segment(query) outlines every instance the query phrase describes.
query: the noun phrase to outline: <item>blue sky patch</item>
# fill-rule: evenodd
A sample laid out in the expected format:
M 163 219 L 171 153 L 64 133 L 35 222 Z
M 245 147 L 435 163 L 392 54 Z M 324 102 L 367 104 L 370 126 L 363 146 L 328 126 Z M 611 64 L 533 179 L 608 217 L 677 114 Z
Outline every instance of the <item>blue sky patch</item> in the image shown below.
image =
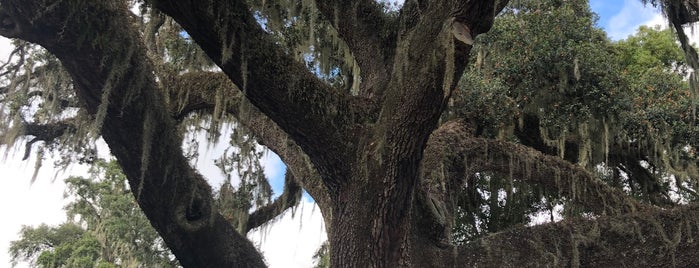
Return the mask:
M 663 23 L 660 11 L 651 5 L 645 5 L 639 0 L 590 0 L 590 6 L 593 11 L 599 15 L 598 26 L 604 29 L 607 33 L 610 39 L 615 40 L 624 39 L 635 32 L 640 25 Z

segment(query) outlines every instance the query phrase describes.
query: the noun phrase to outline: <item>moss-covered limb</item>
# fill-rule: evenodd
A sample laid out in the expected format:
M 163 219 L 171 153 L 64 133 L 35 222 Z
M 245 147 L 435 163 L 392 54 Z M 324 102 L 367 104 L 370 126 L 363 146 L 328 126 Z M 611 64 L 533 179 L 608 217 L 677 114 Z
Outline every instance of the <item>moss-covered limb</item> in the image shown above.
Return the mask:
M 192 112 L 214 113 L 219 110 L 236 118 L 238 123 L 242 125 L 256 137 L 257 141 L 277 154 L 284 162 L 291 173 L 300 184 L 314 199 L 319 205 L 325 216 L 329 218 L 329 210 L 330 200 L 326 189 L 321 180 L 320 176 L 306 155 L 301 149 L 279 126 L 253 106 L 224 74 L 213 72 L 192 72 L 173 78 L 172 83 L 166 83 L 166 90 L 169 97 L 169 107 L 174 119 L 180 120 Z M 217 103 L 217 99 L 223 100 Z
M 259 25 L 244 1 L 193 1 L 153 0 L 154 6 L 175 19 L 240 89 L 253 105 L 279 125 L 312 159 L 323 177 L 333 181 L 342 178 L 341 172 L 349 173 L 346 163 L 348 140 L 346 128 L 352 127 L 352 122 L 363 118 L 351 118 L 349 96 L 327 85 L 306 69 L 304 65 L 285 53 Z
M 22 136 L 33 136 L 35 140 L 39 140 L 49 142 L 51 142 L 70 131 L 75 130 L 77 127 L 71 119 L 66 119 L 66 120 L 59 122 L 43 124 L 31 123 L 26 123 L 18 128 L 22 131 L 13 136 L 19 137 Z M 0 145 L 6 144 L 8 142 L 6 139 L 10 138 L 8 133 L 0 133 Z
M 359 89 L 359 96 L 367 98 L 373 97 L 385 88 L 386 77 L 390 74 L 390 62 L 396 33 L 393 27 L 394 19 L 385 14 L 380 4 L 372 0 L 350 1 L 335 1 L 315 0 L 318 9 L 337 31 L 352 53 L 360 69 L 361 75 L 361 83 Z
M 17 0 L 1 0 L 0 4 L 21 29 L 16 37 L 40 44 L 59 58 L 76 85 L 77 95 L 90 113 L 103 118 L 101 128 L 103 137 L 125 173 L 140 206 L 181 263 L 187 267 L 264 267 L 262 257 L 248 240 L 235 231 L 216 210 L 211 194 L 211 190 L 205 180 L 190 167 L 180 148 L 180 141 L 174 123 L 165 109 L 164 98 L 158 89 L 153 75 L 154 71 L 146 55 L 146 48 L 141 42 L 141 37 L 130 19 L 132 15 L 123 1 L 93 1 L 69 0 L 56 2 Z
M 545 154 L 557 156 L 560 150 L 565 150 L 564 158 L 569 161 L 575 163 L 577 160 L 578 154 L 575 152 L 569 152 L 568 150 L 577 149 L 578 144 L 571 144 L 567 142 L 565 144 L 565 148 L 558 148 L 549 144 L 544 141 L 539 117 L 528 113 L 524 113 L 521 118 L 521 124 L 515 122 L 511 123 L 515 126 L 513 133 L 522 144 L 533 148 Z
M 682 48 L 684 52 L 687 63 L 694 71 L 689 78 L 689 83 L 694 105 L 692 114 L 696 113 L 697 99 L 699 99 L 699 78 L 696 73 L 699 68 L 699 56 L 695 48 L 690 42 L 689 38 L 685 32 L 684 25 L 699 21 L 699 4 L 695 1 L 687 1 L 665 0 L 661 3 L 662 9 L 676 32 Z M 696 119 L 696 115 L 692 118 Z
M 150 56 L 159 59 L 162 54 L 161 48 L 159 48 L 157 38 L 158 33 L 161 27 L 165 24 L 166 20 L 166 16 L 159 11 L 155 9 L 149 9 L 149 15 L 148 20 L 145 26 L 144 35 L 144 42 L 150 53 Z
M 413 218 L 422 215 L 411 215 L 419 175 L 417 170 L 427 139 L 436 126 L 449 97 L 465 65 L 470 46 L 456 44 L 452 29 L 451 2 L 446 4 L 436 1 L 425 3 L 425 9 L 411 13 L 411 18 L 403 17 L 390 79 L 384 95 L 380 117 L 375 124 L 368 124 L 357 133 L 361 147 L 352 163 L 355 168 L 350 175 L 352 179 L 337 196 L 337 209 L 333 211 L 332 231 L 329 236 L 331 246 L 331 264 L 342 266 L 396 266 L 403 262 L 400 257 L 408 253 L 408 239 Z M 492 8 L 480 16 L 494 16 Z M 362 260 L 351 255 L 371 256 Z M 357 248 L 356 245 L 369 243 L 368 247 Z
M 418 175 L 414 167 L 417 167 L 430 133 L 434 130 L 459 77 L 463 72 L 471 46 L 456 42 L 452 27 L 454 3 L 447 1 L 434 1 L 421 6 L 415 1 L 408 1 L 401 14 L 399 34 L 390 82 L 386 91 L 380 118 L 373 128 L 374 137 L 366 143 L 379 149 L 374 149 L 380 156 L 374 158 L 384 163 L 400 163 L 411 168 L 393 170 L 385 168 L 380 176 L 395 183 L 387 200 L 393 204 L 401 204 L 410 198 L 406 195 L 412 195 Z M 492 1 L 486 1 L 484 7 L 478 4 L 461 7 L 474 15 L 473 20 L 491 21 L 495 15 Z M 396 205 L 397 210 L 401 211 L 400 205 Z M 483 31 L 489 29 L 484 25 Z M 468 1 L 472 3 L 484 1 Z
M 534 149 L 515 143 L 476 138 L 469 135 L 470 131 L 462 125 L 463 130 L 459 130 L 459 122 L 454 121 L 446 124 L 433 134 L 425 156 L 433 154 L 429 159 L 437 159 L 423 162 L 423 180 L 434 180 L 442 175 L 434 172 L 442 170 L 447 174 L 451 174 L 445 163 L 438 163 L 439 159 L 445 159 L 449 163 L 463 163 L 466 172 L 463 177 L 455 176 L 450 177 L 459 179 L 455 182 L 446 182 L 446 191 L 452 191 L 443 196 L 452 196 L 458 192 L 459 187 L 465 178 L 477 172 L 493 172 L 501 174 L 506 178 L 510 178 L 536 184 L 551 193 L 556 193 L 597 214 L 615 215 L 621 213 L 647 209 L 647 206 L 641 204 L 624 193 L 620 190 L 610 187 L 582 167 L 570 163 L 558 157 L 546 155 Z M 439 152 L 439 150 L 447 151 L 446 148 L 450 148 L 450 152 Z M 439 131 L 443 129 L 450 131 Z
M 59 137 L 76 130 L 77 126 L 75 125 L 73 120 L 67 119 L 67 120 L 60 122 L 45 124 L 41 124 L 29 123 L 22 127 L 23 131 L 22 135 L 27 136 L 31 136 L 35 137 L 26 143 L 23 160 L 27 160 L 31 152 L 31 148 L 34 143 L 39 141 L 43 141 L 49 143 L 53 141 Z
M 608 165 L 616 169 L 611 182 L 619 184 L 623 181 L 627 180 L 631 190 L 631 194 L 649 202 L 654 205 L 665 206 L 671 206 L 675 205 L 669 195 L 669 187 L 664 186 L 663 174 L 655 174 L 651 171 L 656 169 L 654 162 L 649 160 L 644 154 L 638 151 L 632 152 L 621 150 L 614 150 L 607 155 L 609 160 Z M 618 172 L 617 170 L 625 173 L 625 177 Z M 642 163 L 649 165 L 645 167 Z
M 661 6 L 673 23 L 677 23 L 681 25 L 693 23 L 699 21 L 699 4 L 695 1 L 674 1 L 670 0 L 660 1 L 650 1 L 646 0 L 643 2 L 652 2 L 654 3 L 661 2 Z
M 284 192 L 271 203 L 263 207 L 256 209 L 248 218 L 246 229 L 247 232 L 269 222 L 290 208 L 295 207 L 301 199 L 302 191 L 300 184 L 296 183 L 295 179 L 291 173 L 287 172 L 285 176 L 285 181 L 283 191 Z
M 557 193 L 568 198 L 583 207 L 595 213 L 611 215 L 643 209 L 648 207 L 639 203 L 620 190 L 610 187 L 594 175 L 582 167 L 570 163 L 558 157 L 545 155 L 528 147 L 513 143 L 476 138 L 472 138 L 462 143 L 464 150 L 464 160 L 470 173 L 482 171 L 492 171 L 515 179 L 519 179 L 539 185 L 551 193 Z
M 524 227 L 491 235 L 460 247 L 454 251 L 455 267 L 695 267 L 699 266 L 699 259 L 695 257 L 699 249 L 696 239 L 699 229 L 699 206 L 685 206 L 671 210 L 655 210 L 610 217 L 601 217 L 593 219 L 580 219 L 530 227 Z
M 467 1 L 453 0 L 454 11 L 452 13 L 456 20 L 466 24 L 469 28 L 474 39 L 477 35 L 487 32 L 491 27 L 495 16 L 501 12 L 510 0 L 471 1 Z M 453 1 L 444 1 L 448 3 Z
M 400 31 L 405 32 L 411 29 L 422 16 L 427 14 L 426 9 L 432 9 L 446 7 L 450 9 L 448 13 L 458 21 L 466 24 L 471 32 L 472 38 L 479 34 L 487 32 L 490 28 L 495 16 L 502 11 L 509 2 L 509 0 L 468 1 L 454 0 L 440 0 L 438 1 L 406 1 L 398 19 L 401 24 Z
M 607 151 L 603 153 L 594 153 L 588 160 L 588 168 L 599 163 L 604 163 L 606 167 L 623 171 L 627 177 L 623 179 L 640 185 L 642 189 L 638 192 L 632 187 L 633 193 L 656 205 L 671 205 L 667 187 L 661 187 L 661 175 L 652 173 L 650 169 L 641 165 L 642 161 L 652 166 L 663 168 L 662 158 L 648 151 L 653 149 L 641 147 L 638 142 L 626 142 L 622 144 L 613 141 L 604 148 L 594 148 L 599 151 Z M 523 114 L 520 125 L 515 123 L 514 134 L 522 144 L 551 156 L 560 156 L 560 151 L 564 150 L 564 160 L 575 164 L 579 161 L 581 142 L 578 136 L 568 135 L 563 144 L 566 148 L 556 148 L 560 145 L 553 145 L 544 141 L 538 117 L 530 114 Z M 621 178 L 612 178 L 620 183 Z
M 494 1 L 456 1 L 433 1 L 420 6 L 419 1 L 409 1 L 401 14 L 395 57 L 392 69 L 391 80 L 387 89 L 379 123 L 380 131 L 392 131 L 387 140 L 415 140 L 419 142 L 410 150 L 421 151 L 429 135 L 434 129 L 441 114 L 467 63 L 471 46 L 456 40 L 453 23 L 473 23 L 471 32 L 474 37 L 476 33 L 481 33 L 490 29 L 493 19 L 496 14 Z M 409 126 L 411 130 L 408 134 L 401 131 Z M 468 21 L 460 15 L 469 14 Z M 404 134 L 412 138 L 398 137 Z M 414 152 L 403 152 L 408 155 Z
M 462 189 L 464 182 L 465 164 L 462 158 L 462 152 L 453 148 L 459 148 L 461 141 L 471 136 L 473 131 L 460 121 L 451 121 L 443 124 L 432 133 L 424 151 L 424 156 L 420 168 L 420 179 L 417 194 L 416 215 L 421 215 L 415 218 L 418 222 L 415 226 L 424 227 L 418 232 L 432 239 L 434 243 L 441 244 L 449 243 L 451 239 L 451 234 L 454 217 L 453 213 L 456 209 L 457 198 L 456 194 Z
M 75 132 L 78 127 L 72 118 L 63 121 L 43 124 L 35 123 L 28 123 L 24 122 L 22 126 L 13 127 L 13 129 L 0 132 L 0 145 L 6 145 L 11 146 L 19 139 L 26 136 L 32 136 L 32 138 L 25 143 L 25 151 L 22 160 L 28 159 L 31 153 L 33 144 L 40 141 L 47 143 L 51 143 L 55 141 L 60 137 Z
M 241 111 L 241 106 L 244 98 L 243 93 L 239 91 L 235 85 L 231 82 L 225 74 L 217 72 L 189 72 L 178 76 L 170 77 L 170 80 L 162 82 L 164 91 L 167 96 L 168 107 L 172 116 L 176 121 L 180 121 L 195 112 L 201 112 L 213 114 L 216 111 L 220 113 L 225 112 L 238 118 Z M 221 114 L 214 116 L 220 118 Z

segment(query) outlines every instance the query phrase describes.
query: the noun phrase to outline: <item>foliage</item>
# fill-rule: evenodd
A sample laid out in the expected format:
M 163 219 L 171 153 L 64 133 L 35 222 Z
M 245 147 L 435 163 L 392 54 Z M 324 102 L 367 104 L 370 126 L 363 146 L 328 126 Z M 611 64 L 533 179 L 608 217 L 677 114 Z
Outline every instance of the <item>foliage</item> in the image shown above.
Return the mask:
M 328 250 L 329 245 L 326 240 L 321 246 L 320 246 L 314 255 L 313 258 L 316 262 L 316 266 L 313 268 L 326 268 L 330 267 L 329 248 Z
M 125 178 L 115 161 L 106 162 L 99 160 L 92 165 L 90 172 L 91 178 L 71 177 L 66 179 L 66 197 L 74 198 L 65 208 L 69 220 L 55 227 L 43 224 L 37 227 L 24 226 L 20 233 L 20 240 L 11 242 L 10 250 L 13 263 L 20 261 L 28 261 L 40 267 L 178 267 L 177 263 L 136 203 L 125 182 Z
M 516 1 L 497 18 L 492 31 L 478 38 L 474 49 L 475 59 L 463 77 L 449 116 L 470 120 L 475 126 L 477 135 L 522 143 L 575 162 L 598 174 L 610 184 L 639 199 L 662 205 L 695 201 L 696 153 L 697 127 L 693 120 L 694 113 L 686 77 L 689 69 L 676 37 L 671 31 L 658 28 L 641 27 L 637 34 L 619 42 L 610 42 L 602 31 L 594 26 L 596 15 L 590 11 L 586 1 Z M 515 178 L 492 174 L 477 174 L 460 195 L 454 234 L 455 242 L 466 242 L 486 234 L 532 223 L 532 215 L 551 214 L 557 205 L 563 205 L 566 216 L 580 215 L 581 211 L 556 193 L 542 191 L 539 186 L 523 183 Z M 644 150 L 656 150 L 646 157 Z M 668 151 L 679 155 L 668 157 Z
M 140 14 L 128 13 L 125 0 L 106 4 L 96 1 L 60 1 L 48 8 L 43 1 L 0 0 L 1 34 L 38 42 L 52 53 L 24 42 L 3 67 L 2 141 L 10 145 L 30 135 L 26 150 L 63 153 L 68 161 L 94 162 L 94 139 L 101 133 L 126 174 L 132 189 L 104 163 L 96 162 L 97 172 L 107 177 L 97 182 L 71 177 L 69 193 L 78 197 L 67 209 L 70 218 L 83 232 L 63 239 L 61 249 L 31 242 L 15 255 L 43 265 L 76 265 L 150 263 L 154 266 L 173 264 L 155 233 L 139 233 L 149 221 L 134 215 L 137 201 L 184 266 L 263 266 L 263 259 L 243 233 L 273 219 L 298 202 L 301 187 L 315 198 L 328 224 L 330 243 L 317 252 L 318 265 L 359 267 L 408 266 L 496 266 L 586 264 L 581 255 L 611 266 L 619 261 L 607 248 L 633 241 L 636 252 L 654 256 L 640 260 L 628 254 L 621 261 L 638 262 L 684 258 L 694 245 L 684 228 L 695 229 L 697 213 L 680 213 L 694 207 L 680 205 L 695 201 L 699 174 L 695 98 L 697 59 L 678 25 L 694 21 L 699 7 L 686 1 L 642 1 L 661 6 L 676 29 L 678 40 L 668 31 L 648 27 L 623 42 L 612 42 L 594 25 L 596 20 L 586 1 L 533 0 L 505 2 L 501 1 L 408 1 L 400 8 L 387 1 L 182 1 L 162 0 L 140 1 Z M 232 129 L 231 146 L 216 163 L 226 178 L 217 195 L 191 164 L 197 160 L 198 132 L 207 131 L 207 142 L 218 142 L 222 127 Z M 259 162 L 265 151 L 257 143 L 269 146 L 289 165 L 283 194 L 273 201 L 271 188 Z M 560 211 L 566 222 L 532 227 L 535 215 L 553 215 Z M 456 41 L 457 34 L 473 34 L 475 46 Z M 46 236 L 55 236 L 61 227 L 45 227 Z M 119 199 L 131 189 L 138 199 Z M 679 234 L 681 242 L 669 241 L 668 233 Z M 60 106 L 46 105 L 60 98 Z

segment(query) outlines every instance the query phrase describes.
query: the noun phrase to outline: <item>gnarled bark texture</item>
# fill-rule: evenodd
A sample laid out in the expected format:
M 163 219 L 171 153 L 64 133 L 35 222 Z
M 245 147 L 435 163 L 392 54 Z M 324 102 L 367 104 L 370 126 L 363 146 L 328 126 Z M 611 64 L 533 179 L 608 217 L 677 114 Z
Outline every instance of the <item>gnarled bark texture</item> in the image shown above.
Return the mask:
M 324 83 L 276 45 L 274 40 L 260 27 L 244 0 L 154 0 L 149 3 L 177 21 L 224 73 L 189 73 L 177 78 L 163 88 L 158 85 L 143 42 L 125 5 L 118 1 L 84 1 L 0 0 L 1 35 L 38 43 L 57 56 L 74 79 L 78 96 L 87 110 L 103 120 L 102 135 L 123 168 L 141 208 L 180 261 L 185 267 L 257 267 L 265 265 L 258 251 L 221 216 L 213 204 L 210 186 L 185 160 L 175 126 L 176 121 L 192 111 L 209 111 L 216 105 L 205 90 L 223 90 L 228 101 L 225 110 L 249 128 L 261 142 L 280 155 L 289 168 L 287 192 L 269 206 L 252 213 L 247 230 L 275 216 L 298 201 L 299 186 L 308 191 L 319 205 L 327 223 L 332 267 L 516 267 L 549 264 L 553 266 L 656 265 L 669 262 L 678 266 L 699 265 L 689 252 L 697 251 L 692 235 L 699 231 L 699 219 L 693 206 L 665 212 L 649 208 L 604 185 L 584 169 L 522 145 L 476 138 L 461 122 L 438 123 L 468 60 L 471 46 L 454 38 L 453 24 L 466 25 L 474 37 L 489 30 L 495 17 L 508 1 L 459 1 L 455 0 L 407 1 L 398 16 L 385 16 L 374 0 L 342 1 L 317 1 L 316 7 L 334 26 L 353 54 L 362 72 L 363 81 L 356 97 Z M 450 243 L 456 196 L 471 174 L 482 171 L 509 174 L 523 181 L 539 184 L 585 206 L 599 217 L 530 228 L 524 227 L 484 238 L 478 242 L 458 247 Z M 54 126 L 26 127 L 26 134 L 42 140 L 71 129 L 68 123 Z M 190 91 L 186 103 L 176 103 L 178 91 Z M 615 249 L 633 247 L 634 251 L 610 255 Z

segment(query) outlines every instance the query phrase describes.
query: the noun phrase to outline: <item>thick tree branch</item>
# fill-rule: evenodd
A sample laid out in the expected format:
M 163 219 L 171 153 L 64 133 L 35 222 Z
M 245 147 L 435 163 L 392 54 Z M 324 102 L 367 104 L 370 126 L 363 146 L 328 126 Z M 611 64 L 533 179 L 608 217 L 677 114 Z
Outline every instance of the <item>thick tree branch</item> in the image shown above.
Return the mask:
M 63 1 L 54 3 L 47 9 L 44 1 L 2 0 L 4 19 L 11 18 L 13 27 L 20 31 L 10 31 L 11 36 L 40 44 L 59 58 L 75 82 L 77 94 L 90 113 L 96 114 L 98 119 L 103 116 L 102 134 L 126 175 L 139 205 L 184 267 L 264 267 L 261 256 L 247 239 L 236 232 L 216 210 L 211 194 L 211 190 L 205 180 L 191 168 L 182 153 L 174 123 L 165 109 L 164 99 L 157 87 L 153 75 L 153 68 L 148 60 L 140 35 L 134 28 L 130 13 L 124 2 L 102 1 Z
M 32 145 L 37 142 L 42 141 L 49 143 L 52 142 L 59 137 L 72 132 L 77 128 L 73 119 L 68 119 L 59 122 L 42 124 L 34 123 L 24 123 L 20 128 L 20 132 L 15 135 L 8 136 L 7 130 L 0 132 L 0 145 L 4 145 L 7 143 L 11 143 L 21 136 L 32 136 L 34 137 L 25 144 L 25 151 L 22 160 L 28 159 L 31 153 Z
M 67 132 L 75 131 L 76 127 L 73 120 L 70 119 L 60 122 L 46 124 L 42 124 L 28 123 L 23 127 L 23 131 L 22 135 L 27 135 L 34 136 L 34 138 L 26 143 L 25 148 L 25 152 L 22 160 L 28 159 L 31 153 L 31 148 L 34 143 L 39 141 L 50 142 L 63 135 Z
M 213 113 L 217 108 L 217 98 L 221 100 L 219 109 L 236 118 L 238 122 L 254 135 L 258 142 L 273 151 L 283 160 L 291 174 L 314 199 L 318 203 L 326 218 L 330 215 L 329 205 L 330 199 L 319 175 L 306 155 L 296 143 L 274 122 L 249 103 L 243 95 L 227 78 L 225 74 L 210 72 L 200 72 L 196 73 L 187 73 L 175 78 L 165 87 L 170 100 L 169 105 L 174 118 L 178 120 L 195 111 L 203 111 Z
M 455 7 L 453 13 L 454 17 L 459 21 L 465 23 L 471 30 L 473 37 L 488 31 L 492 25 L 495 16 L 497 16 L 502 10 L 508 4 L 509 0 L 472 1 L 457 0 L 447 1 L 448 2 L 452 2 Z
M 350 1 L 342 0 L 327 1 L 323 0 L 316 0 L 316 6 L 323 15 L 334 27 L 350 49 L 360 68 L 362 78 L 359 93 L 359 97 L 371 98 L 385 88 L 385 82 L 390 72 L 389 57 L 393 57 L 392 52 L 395 39 L 395 30 L 390 28 L 395 24 L 383 11 L 381 6 L 375 1 L 371 0 Z
M 472 37 L 489 30 L 497 13 L 495 1 L 448 1 L 408 1 L 402 14 L 392 78 L 386 97 L 382 112 L 381 125 L 399 135 L 395 130 L 404 128 L 406 122 L 419 133 L 416 141 L 425 142 L 431 131 L 436 127 L 437 119 L 441 114 L 468 61 L 471 45 L 457 40 L 457 24 L 468 26 Z M 416 148 L 421 150 L 422 146 Z
M 401 18 L 391 76 L 382 101 L 379 119 L 375 122 L 368 122 L 356 130 L 359 148 L 352 160 L 353 169 L 350 177 L 354 179 L 340 189 L 336 203 L 332 226 L 342 230 L 329 236 L 331 243 L 339 243 L 345 239 L 342 234 L 370 231 L 365 241 L 376 241 L 366 249 L 371 259 L 355 263 L 343 262 L 342 256 L 355 248 L 331 247 L 334 265 L 365 266 L 369 263 L 378 263 L 385 266 L 399 266 L 398 255 L 407 253 L 405 246 L 408 231 L 403 227 L 411 225 L 415 193 L 419 175 L 418 170 L 429 135 L 436 127 L 452 91 L 466 64 L 471 45 L 457 43 L 452 26 L 455 20 L 452 1 L 409 1 Z M 371 224 L 360 225 L 343 219 L 342 213 L 352 211 L 348 215 L 369 214 L 364 221 Z M 492 21 L 493 11 L 492 1 L 486 1 L 491 4 L 490 9 L 481 7 L 481 12 L 472 20 Z M 423 3 L 424 7 L 414 6 Z M 483 1 L 468 1 L 472 3 Z
M 246 233 L 251 230 L 271 221 L 271 220 L 280 215 L 288 209 L 297 205 L 301 199 L 302 191 L 301 187 L 296 182 L 291 173 L 287 172 L 285 176 L 285 182 L 284 184 L 283 193 L 271 203 L 263 207 L 259 208 L 249 215 L 245 231 Z
M 699 250 L 699 244 L 696 240 L 696 235 L 699 230 L 699 206 L 684 206 L 673 210 L 655 210 L 613 217 L 602 217 L 594 219 L 581 219 L 537 226 L 529 228 L 520 228 L 492 235 L 458 248 L 456 252 L 454 267 L 636 267 L 699 267 L 699 259 L 695 255 Z
M 607 185 L 585 169 L 554 156 L 545 155 L 531 148 L 515 143 L 477 138 L 470 135 L 470 131 L 457 121 L 453 121 L 444 124 L 434 133 L 426 150 L 427 159 L 446 159 L 453 162 L 446 163 L 462 163 L 466 172 L 463 177 L 451 176 L 451 178 L 459 178 L 457 182 L 446 181 L 445 191 L 451 191 L 443 196 L 453 198 L 463 184 L 466 177 L 479 172 L 493 172 L 501 174 L 512 179 L 521 180 L 539 185 L 548 191 L 567 197 L 574 202 L 598 215 L 614 215 L 648 209 L 648 207 L 639 203 L 622 192 Z M 424 162 L 423 167 L 424 173 L 429 171 L 438 173 L 445 168 L 445 163 L 438 162 Z M 428 180 L 437 175 L 426 173 L 424 180 Z
M 351 126 L 353 121 L 350 102 L 350 97 L 325 84 L 306 69 L 304 65 L 283 52 L 268 34 L 261 28 L 243 0 L 229 1 L 195 1 L 153 0 L 156 7 L 176 20 L 214 61 L 243 92 L 253 105 L 279 125 L 310 157 L 324 178 L 341 178 L 341 174 L 349 169 L 343 160 L 347 153 L 348 138 L 340 133 L 348 133 L 343 129 Z
M 418 232 L 438 245 L 447 245 L 451 243 L 451 234 L 454 220 L 458 197 L 457 193 L 461 192 L 465 182 L 466 168 L 462 151 L 454 148 L 460 148 L 462 141 L 472 136 L 473 130 L 460 122 L 454 121 L 445 123 L 432 133 L 424 151 L 424 156 L 420 168 L 420 177 L 417 195 L 417 214 L 424 216 L 416 218 L 419 222 L 414 225 L 422 227 Z
M 641 161 L 646 162 L 652 165 L 657 164 L 658 159 L 649 159 L 650 154 L 638 146 L 637 142 L 632 142 L 623 145 L 616 142 L 609 145 L 607 156 L 598 154 L 590 159 L 591 165 L 593 166 L 604 161 L 607 167 L 618 168 L 624 171 L 630 180 L 641 185 L 642 189 L 641 194 L 647 194 L 648 199 L 655 205 L 672 205 L 666 190 L 662 187 L 659 181 L 659 176 L 652 174 L 648 168 L 642 166 Z M 578 163 L 579 154 L 580 140 L 575 138 L 566 140 L 564 144 L 565 148 L 557 148 L 546 144 L 542 138 L 541 129 L 539 122 L 539 118 L 533 115 L 525 114 L 521 124 L 516 124 L 514 133 L 522 144 L 539 151 L 547 155 L 557 156 L 561 150 L 565 150 L 564 159 L 572 163 Z
M 549 192 L 557 193 L 568 198 L 579 205 L 599 215 L 613 215 L 621 213 L 632 212 L 646 207 L 628 196 L 620 190 L 610 187 L 582 167 L 574 165 L 557 157 L 545 155 L 533 149 L 513 143 L 474 138 L 464 144 L 467 148 L 464 157 L 471 173 L 486 171 L 490 171 L 506 175 L 540 185 Z M 477 159 L 478 156 L 486 155 L 487 159 Z
M 673 24 L 682 25 L 694 23 L 699 21 L 699 1 L 693 0 L 663 0 L 661 5 Z
M 42 124 L 30 123 L 26 123 L 23 127 L 23 131 L 22 135 L 28 135 L 32 136 L 36 139 L 49 142 L 63 135 L 67 132 L 77 129 L 73 119 L 67 119 L 61 122 Z

